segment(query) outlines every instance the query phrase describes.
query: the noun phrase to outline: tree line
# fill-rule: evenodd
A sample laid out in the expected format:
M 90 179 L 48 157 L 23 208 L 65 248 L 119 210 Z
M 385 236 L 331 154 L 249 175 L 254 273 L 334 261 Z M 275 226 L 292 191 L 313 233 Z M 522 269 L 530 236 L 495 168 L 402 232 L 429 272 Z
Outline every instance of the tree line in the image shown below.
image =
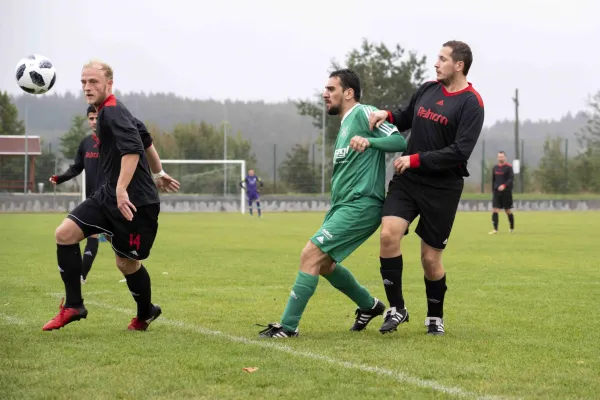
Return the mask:
M 580 131 L 575 134 L 575 141 L 561 138 L 547 138 L 544 144 L 544 153 L 538 167 L 533 173 L 540 191 L 551 193 L 600 193 L 600 91 L 589 101 L 588 123 Z
M 325 120 L 325 144 L 321 139 L 323 108 L 320 90 L 316 90 L 313 98 L 278 104 L 203 101 L 183 99 L 171 94 L 156 94 L 132 93 L 123 95 L 124 101 L 137 117 L 146 122 L 163 159 L 223 159 L 226 146 L 228 159 L 245 159 L 249 168 L 255 168 L 266 182 L 265 192 L 275 191 L 279 193 L 317 193 L 321 191 L 321 153 L 325 145 L 325 182 L 327 191 L 330 185 L 332 148 L 339 128 L 340 118 L 327 116 Z M 556 122 L 524 122 L 521 130 L 529 145 L 534 144 L 522 169 L 526 191 L 561 192 L 600 191 L 599 177 L 600 117 L 600 92 L 590 102 L 590 111 L 573 116 L 569 115 Z M 72 160 L 80 140 L 88 133 L 86 118 L 80 110 L 85 110 L 83 98 L 74 95 L 22 96 L 14 100 L 5 92 L 0 94 L 0 134 L 24 135 L 24 125 L 16 108 L 33 107 L 40 112 L 29 113 L 30 135 L 41 131 L 44 139 L 43 155 L 36 160 L 38 175 L 51 175 L 57 157 L 63 162 Z M 423 81 L 426 71 L 426 57 L 405 50 L 398 44 L 392 47 L 364 39 L 359 47 L 349 52 L 343 62 L 332 61 L 328 72 L 343 67 L 353 68 L 360 75 L 363 88 L 362 102 L 384 109 L 390 109 L 405 103 Z M 501 121 L 485 129 L 469 163 L 476 187 L 481 175 L 488 190 L 493 156 L 496 150 L 513 148 L 511 121 Z M 232 166 L 177 166 L 179 177 L 190 192 L 234 192 L 240 175 Z M 22 176 L 22 159 L 2 159 L 0 173 L 5 176 Z M 71 112 L 70 128 L 60 131 L 63 125 L 65 112 Z M 483 139 L 489 155 L 481 164 Z M 569 152 L 565 154 L 565 140 L 569 136 Z

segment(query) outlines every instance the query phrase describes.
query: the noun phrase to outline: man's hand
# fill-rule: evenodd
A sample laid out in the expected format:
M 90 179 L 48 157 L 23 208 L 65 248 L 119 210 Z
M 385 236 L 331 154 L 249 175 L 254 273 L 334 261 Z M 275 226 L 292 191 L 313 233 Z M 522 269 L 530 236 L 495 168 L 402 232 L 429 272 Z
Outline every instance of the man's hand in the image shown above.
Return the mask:
M 136 207 L 129 201 L 129 197 L 126 189 L 122 188 L 117 188 L 116 190 L 117 204 L 118 208 L 123 216 L 124 216 L 127 221 L 132 221 L 133 217 L 133 212 L 137 212 Z
M 407 169 L 410 168 L 410 156 L 404 156 L 397 158 L 394 162 L 394 167 L 397 172 L 401 174 Z
M 370 145 L 370 143 L 368 139 L 360 136 L 353 136 L 350 142 L 350 147 L 354 150 L 358 152 L 364 152 Z
M 158 188 L 161 192 L 173 192 L 173 193 L 178 191 L 180 187 L 180 183 L 169 175 L 165 174 L 161 177 L 154 180 Z
M 55 175 L 54 175 L 50 177 L 49 180 L 50 183 L 55 186 L 57 185 L 57 178 L 59 178 Z
M 499 186 L 498 189 L 499 191 L 503 191 L 505 189 L 505 185 L 503 184 Z
M 386 121 L 386 120 L 388 116 L 387 111 L 383 110 L 377 110 L 379 111 L 371 112 L 369 115 L 369 127 L 371 131 L 375 128 L 373 127 L 379 128 L 381 124 Z

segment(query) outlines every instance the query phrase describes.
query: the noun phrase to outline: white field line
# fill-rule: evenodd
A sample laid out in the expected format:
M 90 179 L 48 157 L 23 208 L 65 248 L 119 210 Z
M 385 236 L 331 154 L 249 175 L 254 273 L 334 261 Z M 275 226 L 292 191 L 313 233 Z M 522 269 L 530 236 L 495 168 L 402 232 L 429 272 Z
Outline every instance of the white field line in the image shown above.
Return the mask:
M 6 321 L 10 324 L 17 325 L 24 325 L 25 323 L 25 321 L 19 318 L 0 312 L 0 318 Z
M 82 293 L 84 297 L 92 295 L 107 294 L 111 294 L 115 292 L 112 290 L 102 290 L 100 291 L 95 291 L 85 292 L 85 291 Z
M 342 368 L 352 370 L 356 370 L 390 378 L 402 383 L 409 384 L 422 388 L 429 389 L 445 394 L 465 398 L 470 398 L 490 400 L 497 400 L 504 399 L 501 397 L 486 395 L 482 395 L 456 387 L 445 386 L 435 381 L 422 379 L 410 376 L 404 373 L 376 366 L 339 360 L 331 357 L 311 352 L 296 350 L 285 345 L 268 340 L 254 340 L 243 337 L 231 335 L 227 333 L 208 329 L 198 325 L 168 319 L 160 317 L 156 322 L 196 332 L 208 336 L 214 336 L 226 339 L 230 341 L 269 349 L 289 354 L 293 356 L 324 362 Z M 135 313 L 133 310 L 118 307 L 95 301 L 87 301 L 85 303 L 109 310 L 131 315 Z M 48 294 L 55 297 L 60 297 L 64 294 L 52 293 Z

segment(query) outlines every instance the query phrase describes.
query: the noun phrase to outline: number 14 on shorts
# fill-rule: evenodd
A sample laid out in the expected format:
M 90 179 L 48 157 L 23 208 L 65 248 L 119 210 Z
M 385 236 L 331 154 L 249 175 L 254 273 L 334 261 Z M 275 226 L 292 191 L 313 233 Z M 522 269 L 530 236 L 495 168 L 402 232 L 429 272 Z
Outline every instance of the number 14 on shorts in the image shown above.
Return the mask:
M 140 235 L 135 233 L 131 233 L 133 234 L 130 234 L 129 242 L 130 248 L 134 248 L 139 251 L 140 249 Z

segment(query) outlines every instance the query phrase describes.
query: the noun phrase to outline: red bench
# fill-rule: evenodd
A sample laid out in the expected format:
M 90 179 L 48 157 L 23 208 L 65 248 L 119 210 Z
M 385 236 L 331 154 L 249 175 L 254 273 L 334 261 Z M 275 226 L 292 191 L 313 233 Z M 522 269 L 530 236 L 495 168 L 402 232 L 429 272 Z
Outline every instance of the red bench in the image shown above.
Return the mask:
M 0 180 L 0 190 L 11 190 L 18 191 L 22 192 L 24 188 L 24 184 L 23 180 Z M 32 191 L 33 192 L 35 191 L 34 184 L 30 181 L 26 183 L 28 187 L 27 189 Z

